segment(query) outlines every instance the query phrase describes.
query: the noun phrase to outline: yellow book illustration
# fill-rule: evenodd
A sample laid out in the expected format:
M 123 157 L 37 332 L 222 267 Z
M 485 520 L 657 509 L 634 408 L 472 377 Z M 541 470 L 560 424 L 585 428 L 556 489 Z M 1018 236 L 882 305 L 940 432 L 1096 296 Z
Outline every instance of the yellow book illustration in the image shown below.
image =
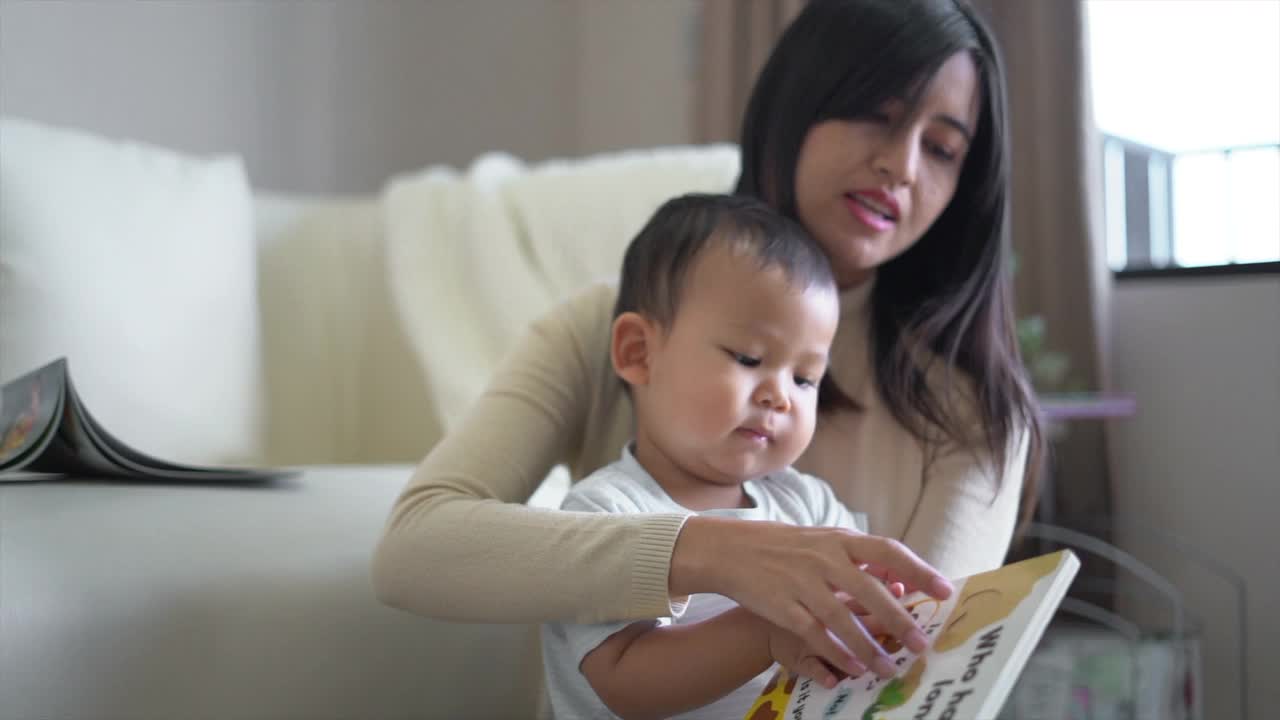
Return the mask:
M 748 711 L 745 720 L 994 720 L 1078 570 L 1080 562 L 1071 550 L 1062 550 L 954 581 L 955 591 L 948 600 L 940 602 L 918 593 L 902 600 L 929 637 L 931 646 L 922 653 L 914 654 L 895 643 L 885 645 L 900 672 L 894 678 L 880 679 L 871 674 L 843 680 L 831 690 L 781 669 Z

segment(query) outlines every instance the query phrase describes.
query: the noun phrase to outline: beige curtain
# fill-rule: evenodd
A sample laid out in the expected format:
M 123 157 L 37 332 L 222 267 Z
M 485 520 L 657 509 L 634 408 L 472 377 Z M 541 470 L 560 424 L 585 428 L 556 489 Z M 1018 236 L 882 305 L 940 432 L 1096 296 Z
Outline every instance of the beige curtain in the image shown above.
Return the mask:
M 741 119 L 755 79 L 782 31 L 804 5 L 805 0 L 704 0 L 701 7 L 701 36 L 699 70 L 695 102 L 695 137 L 698 142 L 739 141 Z
M 1090 389 L 1106 389 L 1105 364 L 1111 281 L 1102 244 L 1100 152 L 1090 103 L 1083 3 L 1079 0 L 976 0 L 975 5 L 986 16 L 1003 50 L 1008 81 L 1012 153 L 1012 234 L 1019 267 L 1016 279 L 1016 307 L 1020 316 L 1035 313 L 1045 317 L 1049 347 L 1069 355 L 1073 377 Z M 1073 422 L 1054 444 L 1051 469 L 1052 497 L 1059 518 L 1110 513 L 1111 501 L 1105 430 L 1101 421 Z

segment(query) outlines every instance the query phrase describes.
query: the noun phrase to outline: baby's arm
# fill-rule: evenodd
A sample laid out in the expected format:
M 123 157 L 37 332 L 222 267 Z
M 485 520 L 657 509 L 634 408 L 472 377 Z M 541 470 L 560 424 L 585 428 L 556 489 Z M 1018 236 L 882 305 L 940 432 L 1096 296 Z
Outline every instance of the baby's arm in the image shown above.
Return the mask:
M 553 641 L 553 652 L 563 652 L 580 661 L 574 669 L 580 671 L 600 701 L 622 718 L 666 717 L 716 702 L 768 669 L 776 660 L 821 679 L 829 673 L 816 657 L 798 658 L 805 646 L 798 638 L 739 606 L 693 624 L 659 624 L 643 622 L 601 630 L 587 626 L 566 626 L 556 636 L 568 644 L 562 651 Z M 572 488 L 561 509 L 590 512 L 630 514 L 654 509 L 642 500 L 645 493 L 618 491 L 632 483 L 627 477 L 607 467 Z M 684 599 L 673 601 L 673 606 L 683 612 Z M 601 641 L 602 633 L 612 632 Z
M 662 718 L 709 704 L 728 694 L 770 667 L 772 663 L 767 623 L 742 608 L 736 608 L 699 623 L 656 627 L 645 623 L 633 624 L 614 634 L 585 656 L 579 668 L 600 699 L 616 714 L 623 718 Z

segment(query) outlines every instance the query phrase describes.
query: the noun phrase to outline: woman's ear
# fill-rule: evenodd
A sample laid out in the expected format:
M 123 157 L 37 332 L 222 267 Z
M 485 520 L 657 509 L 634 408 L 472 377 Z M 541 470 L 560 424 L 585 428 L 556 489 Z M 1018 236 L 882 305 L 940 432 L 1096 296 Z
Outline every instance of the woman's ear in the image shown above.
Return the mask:
M 612 364 L 617 375 L 628 384 L 634 386 L 648 384 L 650 368 L 650 358 L 653 348 L 656 327 L 646 318 L 635 312 L 624 312 L 613 321 L 610 348 Z

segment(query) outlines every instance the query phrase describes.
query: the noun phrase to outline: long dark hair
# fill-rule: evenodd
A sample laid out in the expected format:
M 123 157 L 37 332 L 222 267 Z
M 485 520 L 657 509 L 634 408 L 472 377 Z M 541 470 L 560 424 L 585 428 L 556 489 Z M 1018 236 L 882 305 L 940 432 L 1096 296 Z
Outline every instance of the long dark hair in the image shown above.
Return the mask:
M 766 198 L 783 213 L 796 218 L 795 171 L 800 148 L 810 128 L 827 119 L 861 119 L 892 98 L 914 104 L 927 82 L 954 53 L 968 52 L 981 80 L 981 107 L 976 131 L 950 204 L 913 247 L 879 267 L 870 302 L 874 371 L 879 393 L 898 422 L 924 441 L 956 443 L 971 450 L 984 447 L 994 459 L 997 478 L 1020 430 L 1028 432 L 1029 451 L 1021 497 L 1024 523 L 1033 514 L 1044 449 L 1039 410 L 1019 355 L 1015 334 L 1009 267 L 1008 209 L 1009 179 L 1005 85 L 1001 58 L 993 36 L 979 16 L 963 0 L 811 0 L 782 36 L 757 80 L 745 114 L 741 138 L 742 168 L 736 192 Z M 827 385 L 825 407 L 852 404 L 832 383 Z M 933 382 L 935 361 L 943 364 L 941 392 Z M 975 409 L 983 432 L 975 438 L 971 425 Z M 973 391 L 954 381 L 952 369 L 958 369 Z M 972 401 L 958 406 L 952 399 L 960 396 Z

